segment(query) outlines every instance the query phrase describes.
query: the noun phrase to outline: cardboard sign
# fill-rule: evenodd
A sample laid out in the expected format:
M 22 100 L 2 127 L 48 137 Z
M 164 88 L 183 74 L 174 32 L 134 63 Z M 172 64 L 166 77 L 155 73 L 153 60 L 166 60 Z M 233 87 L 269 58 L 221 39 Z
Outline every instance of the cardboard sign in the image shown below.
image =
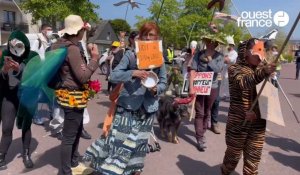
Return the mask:
M 265 86 L 258 100 L 259 104 L 260 111 L 261 115 L 261 118 L 265 119 L 272 122 L 282 126 L 285 126 L 280 104 L 278 92 L 278 89 L 275 87 L 268 81 Z M 255 87 L 258 93 L 260 89 L 263 82 L 259 84 Z
M 151 69 L 159 67 L 161 67 L 163 63 L 163 54 L 162 41 L 160 40 L 156 41 L 136 41 L 135 43 L 136 47 L 137 63 L 138 69 Z
M 195 75 L 193 82 L 193 86 L 194 92 L 198 95 L 210 95 L 211 91 L 213 78 L 214 72 L 196 72 Z
M 184 81 L 181 94 L 189 94 L 189 73 L 186 73 L 184 76 Z

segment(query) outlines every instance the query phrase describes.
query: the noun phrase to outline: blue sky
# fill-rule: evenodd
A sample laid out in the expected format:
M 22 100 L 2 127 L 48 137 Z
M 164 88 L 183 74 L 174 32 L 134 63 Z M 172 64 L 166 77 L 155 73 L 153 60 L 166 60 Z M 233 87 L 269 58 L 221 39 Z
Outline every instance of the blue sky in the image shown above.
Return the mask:
M 244 11 L 266 11 L 270 9 L 272 10 L 273 14 L 278 11 L 284 11 L 288 13 L 289 17 L 289 22 L 287 26 L 280 28 L 276 26 L 279 30 L 284 30 L 287 34 L 290 29 L 296 18 L 300 10 L 300 0 L 232 0 L 233 3 L 237 10 L 234 8 L 232 8 L 232 14 L 237 15 Z M 119 18 L 124 19 L 126 12 L 126 4 L 118 7 L 112 5 L 123 0 L 90 0 L 94 3 L 100 5 L 100 7 L 97 11 L 100 17 L 104 19 L 112 19 Z M 143 16 L 147 17 L 150 15 L 147 8 L 151 5 L 151 0 L 136 0 L 146 5 L 141 5 L 139 9 L 135 8 L 133 10 L 129 7 L 126 20 L 133 27 L 137 20 L 136 20 L 135 16 L 140 15 L 138 16 Z M 253 36 L 258 37 L 263 34 L 267 31 L 270 31 L 274 28 L 267 29 L 269 28 L 257 28 L 251 27 L 249 29 Z M 292 39 L 296 39 L 300 40 L 300 22 L 299 22 L 295 31 L 293 35 L 292 34 Z

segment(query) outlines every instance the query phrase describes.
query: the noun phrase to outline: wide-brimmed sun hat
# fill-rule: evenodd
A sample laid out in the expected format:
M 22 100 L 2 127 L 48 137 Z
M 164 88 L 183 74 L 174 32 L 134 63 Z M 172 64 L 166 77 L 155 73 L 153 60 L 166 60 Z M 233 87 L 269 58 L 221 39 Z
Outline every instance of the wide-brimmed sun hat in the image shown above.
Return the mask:
M 225 39 L 225 35 L 221 32 L 215 33 L 206 29 L 202 29 L 200 32 L 200 39 L 203 40 L 208 40 L 219 43 L 220 44 L 225 45 L 227 43 Z
M 85 24 L 80 16 L 76 15 L 70 15 L 66 17 L 64 21 L 65 28 L 60 31 L 60 33 L 71 35 L 75 35 L 79 32 L 78 31 L 85 27 Z

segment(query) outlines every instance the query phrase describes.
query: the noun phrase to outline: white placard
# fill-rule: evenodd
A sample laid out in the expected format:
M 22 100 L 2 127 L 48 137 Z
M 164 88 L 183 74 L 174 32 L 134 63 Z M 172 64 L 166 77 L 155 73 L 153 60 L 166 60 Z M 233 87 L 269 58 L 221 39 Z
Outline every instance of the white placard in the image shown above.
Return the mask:
M 285 126 L 280 104 L 278 92 L 278 89 L 268 81 L 265 86 L 258 100 L 259 104 L 260 111 L 261 115 L 261 118 L 265 119 L 272 122 L 282 126 Z M 258 93 L 260 89 L 263 83 L 263 82 L 256 86 L 257 91 Z

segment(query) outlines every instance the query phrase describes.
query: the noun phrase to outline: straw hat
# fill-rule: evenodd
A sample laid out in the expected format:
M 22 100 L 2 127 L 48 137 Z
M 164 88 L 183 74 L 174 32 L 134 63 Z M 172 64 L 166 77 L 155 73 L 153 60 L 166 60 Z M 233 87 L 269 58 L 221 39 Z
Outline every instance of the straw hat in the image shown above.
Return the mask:
M 70 15 L 66 17 L 64 21 L 65 28 L 59 32 L 61 32 L 61 33 L 65 34 L 65 33 L 69 35 L 76 35 L 80 29 L 81 31 L 82 27 L 83 29 L 85 25 L 81 17 L 77 15 Z
M 210 40 L 216 42 L 220 43 L 218 44 L 222 44 L 225 45 L 226 44 L 225 35 L 221 32 L 216 33 L 210 30 L 206 29 L 202 29 L 200 32 L 200 39 L 202 40 L 206 40 L 204 39 Z

